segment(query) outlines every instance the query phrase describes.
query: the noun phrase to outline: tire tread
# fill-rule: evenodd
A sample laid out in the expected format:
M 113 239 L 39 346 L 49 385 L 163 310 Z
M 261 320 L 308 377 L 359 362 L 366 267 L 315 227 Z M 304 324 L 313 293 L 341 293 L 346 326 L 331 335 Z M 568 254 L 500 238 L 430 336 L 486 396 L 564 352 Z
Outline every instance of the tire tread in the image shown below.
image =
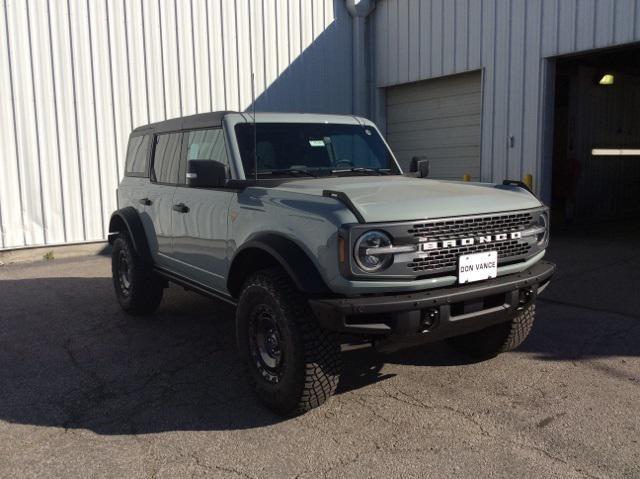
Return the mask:
M 294 322 L 302 340 L 304 352 L 304 367 L 301 391 L 292 391 L 291 395 L 299 395 L 296 405 L 291 409 L 278 412 L 287 415 L 296 415 L 304 413 L 323 404 L 334 394 L 338 384 L 340 369 L 340 348 L 337 334 L 325 330 L 318 325 L 304 295 L 299 292 L 285 271 L 280 268 L 276 267 L 259 271 L 250 277 L 243 287 L 243 291 L 250 287 L 257 286 L 264 289 L 273 297 L 287 319 Z
M 535 304 L 531 304 L 520 311 L 508 322 L 495 325 L 488 328 L 463 335 L 447 339 L 446 342 L 454 349 L 471 357 L 483 359 L 493 357 L 500 353 L 511 351 L 520 346 L 528 336 L 532 329 L 535 318 Z
M 118 300 L 124 310 L 128 313 L 135 316 L 141 316 L 148 315 L 156 311 L 162 299 L 164 287 L 164 283 L 153 270 L 151 265 L 145 261 L 136 253 L 129 235 L 125 233 L 121 233 L 115 241 L 113 247 L 112 271 L 114 286 Z M 116 273 L 116 264 L 118 251 L 122 248 L 126 248 L 132 263 L 132 276 L 131 280 L 132 288 L 129 297 L 124 297 L 119 294 Z

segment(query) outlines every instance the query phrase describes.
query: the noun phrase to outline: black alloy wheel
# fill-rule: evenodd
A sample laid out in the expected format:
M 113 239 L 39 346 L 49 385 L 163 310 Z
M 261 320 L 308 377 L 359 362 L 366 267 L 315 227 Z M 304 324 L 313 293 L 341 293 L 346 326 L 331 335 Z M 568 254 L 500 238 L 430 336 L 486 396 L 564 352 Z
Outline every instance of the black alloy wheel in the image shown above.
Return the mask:
M 253 311 L 249 323 L 249 343 L 251 354 L 260 373 L 265 380 L 272 383 L 276 383 L 280 381 L 282 377 L 283 366 L 285 358 L 283 352 L 281 341 L 281 333 L 276 321 L 275 313 L 268 305 L 260 304 Z

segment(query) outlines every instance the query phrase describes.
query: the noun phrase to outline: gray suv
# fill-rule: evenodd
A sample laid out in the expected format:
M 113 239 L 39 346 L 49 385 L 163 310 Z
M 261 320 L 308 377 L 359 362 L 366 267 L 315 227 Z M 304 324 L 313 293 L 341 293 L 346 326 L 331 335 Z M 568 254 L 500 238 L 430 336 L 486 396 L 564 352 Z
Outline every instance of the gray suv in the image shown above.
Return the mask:
M 536 296 L 546 287 L 556 267 L 542 259 L 548 243 L 548 210 L 522 183 L 476 184 L 426 179 L 428 167 L 426 160 L 413 159 L 411 173 L 405 175 L 375 125 L 362 117 L 330 115 L 216 112 L 169 120 L 137 128 L 129 136 L 125 176 L 118 187 L 118 209 L 111 217 L 109 228 L 114 286 L 121 308 L 134 315 L 151 315 L 158 306 L 169 281 L 236 306 L 237 344 L 251 384 L 258 397 L 276 413 L 287 415 L 304 412 L 325 402 L 336 389 L 340 371 L 340 336 L 358 335 L 387 349 L 445 339 L 456 350 L 475 357 L 490 357 L 518 346 L 532 329 Z

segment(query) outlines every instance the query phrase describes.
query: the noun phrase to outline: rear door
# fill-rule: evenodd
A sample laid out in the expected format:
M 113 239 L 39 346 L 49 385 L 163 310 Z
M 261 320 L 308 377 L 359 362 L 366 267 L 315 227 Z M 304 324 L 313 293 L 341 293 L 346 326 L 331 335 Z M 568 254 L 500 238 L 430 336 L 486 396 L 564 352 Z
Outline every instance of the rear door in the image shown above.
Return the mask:
M 149 169 L 150 147 L 152 142 L 153 136 L 149 134 L 145 135 L 141 135 L 131 136 L 128 144 L 124 176 L 118 187 L 118 208 L 133 207 L 141 214 L 145 213 L 147 199 L 147 195 L 149 188 Z
M 193 188 L 186 185 L 187 161 L 191 159 L 204 160 L 214 160 L 227 165 L 227 177 L 230 177 L 228 156 L 223 131 L 219 128 L 190 130 L 184 133 L 184 147 L 181 162 L 178 185 L 173 200 L 174 207 L 172 211 L 173 241 L 173 255 L 177 270 L 190 278 L 221 291 L 225 290 L 226 285 L 224 274 L 227 268 L 227 251 L 228 217 L 229 205 L 236 191 L 223 188 Z
M 155 262 L 160 265 L 171 266 L 172 246 L 172 216 L 173 198 L 175 194 L 182 148 L 182 132 L 166 133 L 156 135 L 154 151 L 150 174 L 151 183 L 148 190 L 146 212 L 148 216 L 146 223 L 151 225 L 151 231 L 147 230 L 147 237 L 149 241 L 151 252 Z

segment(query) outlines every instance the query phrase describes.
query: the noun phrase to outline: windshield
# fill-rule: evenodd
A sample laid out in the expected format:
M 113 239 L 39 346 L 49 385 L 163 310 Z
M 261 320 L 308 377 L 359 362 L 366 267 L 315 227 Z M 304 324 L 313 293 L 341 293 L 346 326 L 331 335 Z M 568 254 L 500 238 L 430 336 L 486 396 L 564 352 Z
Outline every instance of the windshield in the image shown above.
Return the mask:
M 317 176 L 355 174 L 399 174 L 398 169 L 387 147 L 375 129 L 366 126 L 356 125 L 313 123 L 257 123 L 254 144 L 254 125 L 249 123 L 235 125 L 235 129 L 246 178 L 254 177 L 254 145 L 257 154 L 258 176 L 272 175 Z

